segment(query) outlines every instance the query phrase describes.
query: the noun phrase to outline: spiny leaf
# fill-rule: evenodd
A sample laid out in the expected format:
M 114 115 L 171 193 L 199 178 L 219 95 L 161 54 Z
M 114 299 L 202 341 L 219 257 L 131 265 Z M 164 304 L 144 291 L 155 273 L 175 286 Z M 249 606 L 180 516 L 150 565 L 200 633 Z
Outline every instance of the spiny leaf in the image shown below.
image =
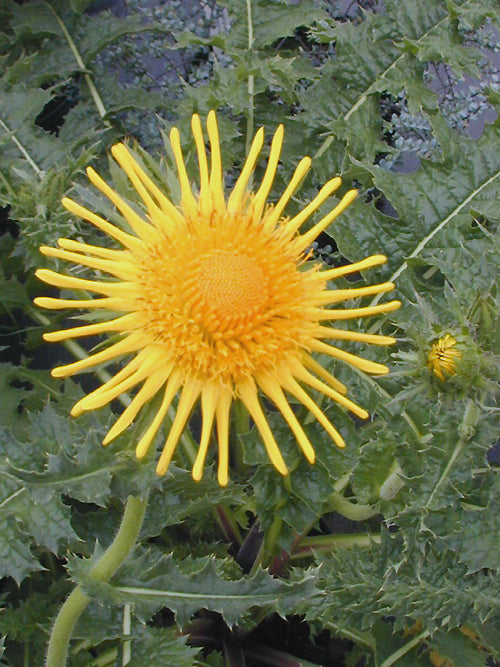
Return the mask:
M 33 489 L 52 489 L 53 493 L 67 493 L 83 502 L 103 503 L 109 492 L 112 474 L 116 466 L 124 465 L 122 461 L 112 449 L 103 448 L 101 442 L 104 431 L 98 425 L 95 418 L 73 421 L 55 411 L 49 404 L 42 411 L 31 418 L 31 440 L 42 455 L 46 457 L 46 465 L 42 468 L 33 469 L 30 459 L 8 466 L 13 475 Z
M 165 527 L 177 525 L 189 518 L 194 518 L 207 513 L 211 508 L 220 503 L 234 504 L 244 504 L 247 500 L 243 488 L 234 482 L 227 488 L 223 488 L 218 485 L 210 471 L 206 471 L 205 477 L 199 483 L 193 484 L 191 476 L 189 472 L 172 468 L 173 475 L 161 480 L 158 484 L 159 488 L 153 490 L 149 500 L 147 513 L 141 532 L 142 538 L 159 535 Z
M 136 636 L 132 641 L 132 658 L 129 663 L 130 667 L 142 667 L 146 664 L 152 667 L 163 667 L 169 664 L 179 667 L 192 667 L 197 664 L 196 658 L 200 649 L 187 645 L 188 636 L 180 636 L 176 628 L 153 628 L 143 624 L 140 632 L 135 632 Z
M 0 553 L 1 573 L 1 577 L 13 577 L 18 584 L 30 574 L 43 569 L 38 560 L 31 551 L 29 535 L 22 530 L 14 517 L 4 515 L 2 522 L 2 530 L 0 534 Z
M 221 569 L 225 564 L 211 557 L 198 559 L 187 558 L 177 563 L 172 556 L 147 552 L 130 559 L 112 584 L 106 584 L 92 580 L 85 572 L 84 566 L 80 563 L 75 571 L 75 577 L 87 592 L 101 600 L 113 604 L 132 603 L 138 614 L 147 618 L 164 606 L 174 611 L 178 623 L 182 628 L 196 611 L 204 608 L 221 613 L 228 625 L 233 625 L 251 608 L 265 608 L 283 615 L 290 612 L 300 599 L 311 598 L 316 594 L 313 572 L 306 572 L 291 577 L 289 581 L 281 581 L 273 578 L 265 570 L 258 570 L 252 575 L 234 581 L 223 576 Z
M 315 21 L 326 17 L 323 11 L 319 9 L 312 0 L 301 0 L 297 3 L 284 5 L 281 0 L 242 0 L 232 1 L 224 0 L 220 3 L 227 8 L 230 13 L 232 23 L 227 42 L 229 52 L 234 48 L 245 49 L 253 47 L 259 49 L 269 46 L 279 39 L 292 35 L 298 27 L 311 24 Z M 249 39 L 252 43 L 249 47 Z
M 356 202 L 332 230 L 342 252 L 350 258 L 366 256 L 369 247 L 373 248 L 374 244 L 388 256 L 392 274 L 388 280 L 397 280 L 399 290 L 403 288 L 405 283 L 400 277 L 405 273 L 410 259 L 422 257 L 439 245 L 443 230 L 462 230 L 471 223 L 471 212 L 476 197 L 483 199 L 494 198 L 500 177 L 500 129 L 490 125 L 477 142 L 456 136 L 454 162 L 438 163 L 423 161 L 418 171 L 412 174 L 395 174 L 373 166 L 365 165 L 373 176 L 376 187 L 385 194 L 397 212 L 398 217 L 385 215 L 372 207 Z
M 486 507 L 476 506 L 465 506 L 465 511 L 461 513 L 457 521 L 456 530 L 447 540 L 448 544 L 459 554 L 460 561 L 468 566 L 467 573 L 474 573 L 486 568 L 496 571 L 500 570 L 500 527 L 499 498 L 500 484 L 496 478 L 490 490 L 490 501 Z

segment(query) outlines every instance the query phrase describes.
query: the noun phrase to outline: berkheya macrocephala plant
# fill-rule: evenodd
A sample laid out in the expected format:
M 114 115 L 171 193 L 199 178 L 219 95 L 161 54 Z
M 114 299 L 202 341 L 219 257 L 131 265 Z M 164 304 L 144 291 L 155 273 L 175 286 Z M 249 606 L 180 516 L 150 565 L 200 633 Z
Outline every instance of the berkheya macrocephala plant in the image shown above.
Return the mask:
M 0 550 L 3 567 L 0 660 L 13 665 L 39 663 L 56 611 L 72 589 L 73 620 L 86 607 L 73 629 L 70 665 L 157 664 L 216 666 L 247 661 L 327 664 L 333 645 L 346 662 L 390 666 L 401 661 L 425 667 L 437 660 L 471 664 L 500 658 L 499 596 L 498 425 L 498 196 L 500 145 L 498 122 L 470 140 L 463 130 L 478 119 L 477 107 L 498 106 L 494 61 L 485 61 L 475 48 L 495 49 L 496 2 L 488 0 L 364 3 L 364 11 L 351 4 L 347 14 L 307 0 L 286 7 L 279 0 L 221 1 L 198 22 L 184 14 L 185 2 L 149 7 L 127 0 L 128 18 L 86 11 L 87 0 L 18 3 L 8 0 L 0 5 L 0 52 L 5 66 L 0 83 L 0 204 L 10 220 L 0 246 L 2 341 L 12 354 L 1 369 Z M 281 475 L 271 462 L 258 427 L 234 391 L 226 442 L 221 406 L 213 410 L 201 391 L 181 431 L 178 396 L 197 387 L 181 385 L 147 453 L 138 462 L 134 450 L 160 411 L 171 375 L 141 407 L 141 401 L 165 375 L 165 367 L 144 367 L 145 347 L 74 378 L 52 378 L 48 369 L 106 351 L 133 331 L 108 331 L 106 338 L 70 339 L 48 346 L 41 333 L 89 325 L 96 334 L 105 321 L 140 315 L 129 299 L 125 312 L 97 308 L 44 310 L 32 304 L 33 297 L 90 301 L 90 292 L 42 285 L 32 276 L 36 267 L 123 289 L 131 274 L 114 277 L 104 267 L 139 267 L 139 256 L 59 203 L 65 196 L 139 242 L 140 237 L 110 200 L 89 183 L 82 172 L 90 163 L 130 209 L 152 227 L 148 207 L 120 164 L 108 157 L 112 145 L 151 197 L 142 171 L 182 213 L 182 191 L 173 150 L 160 128 L 177 126 L 190 185 L 196 201 L 201 185 L 197 143 L 190 127 L 194 112 L 203 124 L 216 108 L 227 204 L 260 125 L 267 131 L 246 190 L 257 194 L 265 178 L 274 133 L 281 122 L 287 130 L 267 203 L 279 202 L 302 155 L 312 155 L 311 169 L 283 211 L 292 220 L 317 197 L 320 187 L 339 173 L 344 184 L 295 233 L 299 240 L 333 209 L 349 187 L 360 193 L 311 245 L 311 254 L 299 268 L 301 285 L 320 275 L 382 253 L 388 263 L 334 279 L 326 293 L 369 288 L 372 283 L 396 283 L 400 309 L 341 324 L 346 332 L 397 337 L 398 346 L 380 347 L 348 339 L 337 347 L 391 368 L 390 374 L 376 377 L 330 356 L 311 352 L 318 366 L 349 389 L 346 395 L 306 365 L 306 372 L 328 386 L 330 395 L 291 375 L 347 444 L 341 450 L 305 403 L 287 389 L 282 371 L 274 377 L 290 406 L 289 419 L 256 379 L 257 395 L 274 461 L 281 456 L 290 474 Z M 143 52 L 164 63 L 166 32 L 182 50 L 185 82 L 157 71 L 153 79 Z M 335 307 L 320 303 L 318 311 L 369 309 L 388 302 L 383 292 Z M 155 470 L 175 419 L 179 436 L 167 473 L 158 477 Z M 480 76 L 481 95 L 447 86 L 445 104 L 436 83 Z M 393 173 L 408 146 L 421 160 L 412 173 Z M 130 496 L 119 546 L 100 558 L 112 541 Z M 65 257 L 40 257 L 39 246 L 55 246 L 61 236 L 76 245 L 45 250 Z M 199 247 L 192 242 L 193 284 L 200 282 Z M 132 554 L 111 574 L 134 542 L 148 492 L 148 507 Z M 405 125 L 410 119 L 428 134 L 420 144 Z M 252 265 L 242 261 L 232 276 L 240 286 Z M 358 405 L 358 415 L 332 398 L 334 391 Z M 130 70 L 125 80 L 108 74 L 118 61 Z M 223 254 L 212 265 L 226 275 L 229 258 Z M 106 257 L 81 251 L 84 244 L 109 251 Z M 311 338 L 331 347 L 338 342 L 311 332 Z M 212 322 L 200 299 L 189 304 Z M 146 373 L 145 378 L 116 397 L 112 394 Z M 102 447 L 127 419 L 134 416 L 122 433 Z M 70 420 L 75 404 L 87 409 Z M 37 325 L 26 332 L 26 313 Z M 62 320 L 79 311 L 82 321 Z
M 80 400 L 70 412 L 74 416 L 102 407 L 129 390 L 140 387 L 104 439 L 105 446 L 125 430 L 156 395 L 161 393 L 161 402 L 136 446 L 137 458 L 145 458 L 176 396 L 180 395 L 157 466 L 158 475 L 165 475 L 196 402 L 201 402 L 201 436 L 191 475 L 200 482 L 215 422 L 217 435 L 218 480 L 222 486 L 228 483 L 230 460 L 229 442 L 231 405 L 238 400 L 253 420 L 271 462 L 282 476 L 290 474 L 259 399 L 259 391 L 273 402 L 292 431 L 308 463 L 315 463 L 315 451 L 285 393 L 307 408 L 332 439 L 332 446 L 345 448 L 345 440 L 305 388 L 314 389 L 365 420 L 370 414 L 346 397 L 347 389 L 312 356 L 313 352 L 339 359 L 365 373 L 386 374 L 390 369 L 321 340 L 352 341 L 377 345 L 393 345 L 393 337 L 330 327 L 326 323 L 361 318 L 397 310 L 401 303 L 395 299 L 375 306 L 333 308 L 329 306 L 391 291 L 395 284 L 387 282 L 359 288 L 333 289 L 333 280 L 385 263 L 388 258 L 379 254 L 337 268 L 322 270 L 318 263 L 308 264 L 311 244 L 356 197 L 357 190 L 348 190 L 339 203 L 303 234 L 299 231 L 312 214 L 342 185 L 339 176 L 329 180 L 300 212 L 289 218 L 285 208 L 312 165 L 309 156 L 300 160 L 282 196 L 274 204 L 268 201 L 283 145 L 283 125 L 275 131 L 264 176 L 256 192 L 247 190 L 265 139 L 263 128 L 257 132 L 236 183 L 226 197 L 216 114 L 212 110 L 206 118 L 211 157 L 208 161 L 201 119 L 196 113 L 192 118 L 192 130 L 198 158 L 199 184 L 194 193 L 189 181 L 177 128 L 171 129 L 170 140 L 181 190 L 181 201 L 175 206 L 123 143 L 112 147 L 112 156 L 126 173 L 138 197 L 134 207 L 109 186 L 91 167 L 86 171 L 91 183 L 109 198 L 124 219 L 119 227 L 69 198 L 62 199 L 66 208 L 116 241 L 117 249 L 61 238 L 57 248 L 41 246 L 42 254 L 100 271 L 95 280 L 39 269 L 36 277 L 52 286 L 100 295 L 84 299 L 36 297 L 35 304 L 47 309 L 70 308 L 105 312 L 100 322 L 44 334 L 44 339 L 54 342 L 105 333 L 121 337 L 99 352 L 52 371 L 52 376 L 61 378 L 132 355 L 130 360 L 105 383 Z M 98 581 L 108 579 L 132 550 L 144 517 L 147 499 L 130 496 L 117 537 L 89 574 Z M 51 667 L 65 663 L 71 629 L 90 599 L 79 587 L 73 591 L 59 613 L 49 643 L 47 664 Z M 102 272 L 112 279 L 99 279 Z

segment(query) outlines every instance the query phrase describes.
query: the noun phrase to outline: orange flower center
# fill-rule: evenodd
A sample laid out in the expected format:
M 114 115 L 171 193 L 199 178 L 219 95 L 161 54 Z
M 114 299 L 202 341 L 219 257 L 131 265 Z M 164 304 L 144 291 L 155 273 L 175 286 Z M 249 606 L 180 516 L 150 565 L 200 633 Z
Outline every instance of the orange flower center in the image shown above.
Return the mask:
M 268 289 L 267 280 L 262 270 L 254 258 L 244 254 L 233 253 L 223 250 L 214 250 L 200 261 L 196 282 L 196 286 L 203 323 L 211 332 L 216 328 L 220 330 L 221 326 L 249 320 L 264 307 L 268 300 Z

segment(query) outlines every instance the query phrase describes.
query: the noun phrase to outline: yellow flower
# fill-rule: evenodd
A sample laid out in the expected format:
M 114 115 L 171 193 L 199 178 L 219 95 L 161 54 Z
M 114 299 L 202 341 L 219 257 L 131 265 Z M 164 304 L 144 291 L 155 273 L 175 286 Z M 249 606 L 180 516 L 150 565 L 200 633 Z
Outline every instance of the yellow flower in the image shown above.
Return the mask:
M 211 159 L 210 169 L 199 115 L 192 116 L 192 129 L 198 158 L 200 182 L 198 191 L 193 193 L 186 170 L 177 128 L 169 134 L 181 190 L 181 204 L 175 207 L 137 162 L 124 144 L 113 145 L 112 156 L 126 173 L 142 202 L 141 214 L 109 187 L 91 167 L 87 170 L 90 181 L 112 201 L 124 219 L 123 230 L 68 198 L 63 199 L 64 207 L 117 241 L 121 249 L 103 248 L 68 239 L 58 239 L 59 248 L 41 247 L 41 253 L 109 274 L 110 280 L 89 280 L 40 268 L 36 275 L 51 286 L 95 293 L 101 297 L 75 300 L 38 297 L 34 302 L 43 308 L 103 309 L 107 321 L 45 334 L 45 340 L 54 341 L 104 333 L 118 333 L 119 339 L 92 356 L 52 370 L 53 376 L 62 378 L 126 356 L 131 359 L 107 382 L 78 402 L 71 411 L 73 416 L 104 406 L 123 393 L 142 385 L 103 441 L 107 444 L 126 429 L 149 400 L 162 391 L 161 405 L 136 447 L 137 458 L 144 457 L 178 392 L 179 398 L 174 419 L 156 469 L 164 475 L 195 404 L 201 402 L 202 427 L 199 448 L 193 468 L 193 478 L 200 481 L 215 422 L 218 442 L 218 480 L 223 486 L 228 482 L 230 406 L 235 398 L 242 400 L 258 429 L 271 460 L 281 474 L 287 475 L 287 468 L 259 400 L 259 390 L 275 404 L 291 428 L 307 460 L 314 463 L 315 453 L 284 392 L 305 405 L 340 448 L 345 446 L 342 437 L 303 386 L 319 391 L 362 418 L 369 414 L 346 397 L 346 388 L 313 358 L 312 353 L 325 354 L 348 363 L 368 373 L 382 374 L 389 371 L 384 365 L 366 360 L 326 343 L 320 339 L 358 341 L 380 345 L 393 344 L 393 338 L 332 328 L 324 323 L 389 312 L 399 307 L 400 301 L 351 309 L 330 309 L 325 306 L 368 295 L 392 291 L 392 282 L 352 289 L 328 289 L 328 281 L 384 263 L 387 258 L 378 254 L 353 264 L 324 271 L 304 266 L 311 243 L 356 197 L 355 189 L 346 193 L 337 206 L 302 235 L 298 230 L 314 211 L 342 184 L 340 178 L 331 179 L 302 211 L 290 219 L 284 216 L 284 209 L 311 165 L 308 156 L 302 159 L 277 204 L 266 203 L 275 176 L 283 140 L 283 126 L 279 126 L 272 141 L 267 167 L 257 192 L 247 193 L 247 187 L 263 144 L 263 128 L 257 132 L 242 170 L 229 196 L 225 199 L 216 113 L 210 111 L 207 122 Z
M 457 370 L 456 361 L 462 357 L 462 353 L 455 348 L 457 342 L 453 336 L 446 334 L 445 336 L 438 339 L 432 346 L 428 354 L 428 367 L 441 381 L 445 381 L 447 376 L 452 376 L 456 374 Z

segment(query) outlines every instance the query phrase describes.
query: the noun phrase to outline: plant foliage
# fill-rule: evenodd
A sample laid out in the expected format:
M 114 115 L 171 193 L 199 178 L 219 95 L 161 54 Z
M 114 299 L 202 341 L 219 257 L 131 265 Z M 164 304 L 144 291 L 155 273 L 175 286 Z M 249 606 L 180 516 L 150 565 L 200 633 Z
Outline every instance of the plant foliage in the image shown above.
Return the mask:
M 500 661 L 500 550 L 498 429 L 500 149 L 498 53 L 499 7 L 495 0 L 393 0 L 352 3 L 347 11 L 322 0 L 221 0 L 216 4 L 193 3 L 194 18 L 175 0 L 148 9 L 131 0 L 114 13 L 89 0 L 36 0 L 22 4 L 9 0 L 0 4 L 0 318 L 2 329 L 0 376 L 0 577 L 0 665 L 39 664 L 56 611 L 76 582 L 93 600 L 75 628 L 70 665 L 293 665 L 333 665 L 332 639 L 346 665 L 493 665 Z M 64 211 L 59 200 L 75 187 L 80 198 L 95 198 L 84 180 L 84 168 L 91 162 L 119 188 L 127 187 L 106 157 L 112 143 L 125 136 L 136 138 L 152 152 L 163 151 L 161 137 L 174 120 L 186 141 L 192 112 L 203 114 L 218 108 L 224 166 L 228 180 L 234 178 L 255 128 L 264 125 L 269 136 L 279 122 L 285 123 L 285 147 L 273 192 L 280 192 L 302 155 L 313 156 L 312 172 L 289 211 L 315 196 L 321 184 L 336 174 L 361 192 L 357 200 L 313 247 L 314 259 L 336 265 L 381 252 L 390 259 L 377 275 L 395 282 L 404 306 L 389 318 L 370 322 L 369 331 L 383 330 L 399 339 L 395 354 L 371 353 L 391 367 L 391 375 L 376 381 L 335 366 L 373 418 L 361 425 L 336 406 L 322 406 L 346 436 L 347 450 L 339 452 L 303 411 L 299 415 L 318 455 L 313 467 L 301 460 L 285 423 L 270 415 L 292 476 L 280 479 L 264 458 L 255 428 L 242 423 L 234 443 L 238 464 L 228 488 L 218 488 L 209 469 L 203 481 L 195 485 L 188 474 L 190 435 L 167 477 L 158 480 L 150 463 L 136 463 L 129 436 L 104 449 L 100 444 L 112 415 L 109 409 L 73 420 L 67 415 L 82 388 L 50 378 L 50 367 L 85 353 L 77 343 L 48 350 L 41 337 L 50 320 L 31 304 L 41 289 L 32 272 L 44 262 L 37 249 L 62 237 L 93 239 L 96 233 Z M 127 496 L 139 493 L 151 498 L 137 548 L 109 582 L 96 582 L 89 570 L 114 537 Z M 462 355 L 455 375 L 442 382 L 426 367 L 430 345 L 447 332 L 454 336 Z M 450 97 L 475 79 L 488 121 L 479 132 L 463 131 L 474 113 L 464 92 L 460 124 L 450 112 Z M 401 136 L 402 119 L 425 132 L 423 141 Z M 172 165 L 168 155 L 158 176 L 168 187 Z M 183 76 L 169 70 L 152 76 L 166 57 Z M 436 73 L 457 84 L 444 94 Z M 186 142 L 189 168 L 196 165 Z

